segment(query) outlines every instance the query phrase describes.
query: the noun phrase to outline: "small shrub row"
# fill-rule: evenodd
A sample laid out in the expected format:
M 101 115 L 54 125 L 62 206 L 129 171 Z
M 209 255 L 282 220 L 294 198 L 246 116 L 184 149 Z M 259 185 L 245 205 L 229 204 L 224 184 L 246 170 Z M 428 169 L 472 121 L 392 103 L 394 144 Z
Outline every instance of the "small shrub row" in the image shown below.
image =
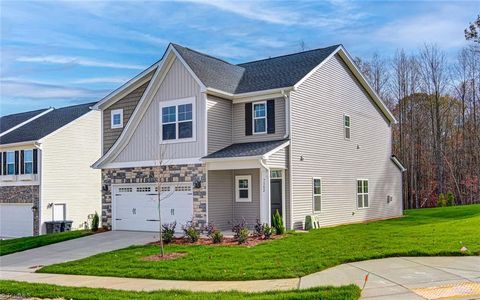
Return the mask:
M 455 197 L 453 193 L 451 192 L 449 192 L 445 195 L 444 193 L 440 193 L 437 200 L 437 207 L 441 207 L 454 206 L 455 204 Z

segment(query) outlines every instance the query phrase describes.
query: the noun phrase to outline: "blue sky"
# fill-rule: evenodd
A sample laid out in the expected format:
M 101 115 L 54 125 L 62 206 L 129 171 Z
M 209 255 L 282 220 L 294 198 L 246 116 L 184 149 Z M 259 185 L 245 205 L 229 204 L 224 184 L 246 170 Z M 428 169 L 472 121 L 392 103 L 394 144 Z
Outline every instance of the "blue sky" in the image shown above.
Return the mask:
M 435 1 L 372 1 L 352 2 L 340 0 L 320 1 L 246 1 L 237 2 L 212 0 L 174 1 L 8 1 L 2 0 L 0 4 L 1 24 L 0 115 L 52 106 L 57 107 L 98 100 L 159 59 L 170 41 L 237 63 L 300 51 L 302 39 L 307 50 L 342 43 L 353 56 L 368 57 L 376 51 L 385 56 L 392 56 L 398 47 L 413 52 L 426 42 L 439 44 L 453 60 L 456 52 L 465 45 L 463 30 L 480 12 L 480 2 Z

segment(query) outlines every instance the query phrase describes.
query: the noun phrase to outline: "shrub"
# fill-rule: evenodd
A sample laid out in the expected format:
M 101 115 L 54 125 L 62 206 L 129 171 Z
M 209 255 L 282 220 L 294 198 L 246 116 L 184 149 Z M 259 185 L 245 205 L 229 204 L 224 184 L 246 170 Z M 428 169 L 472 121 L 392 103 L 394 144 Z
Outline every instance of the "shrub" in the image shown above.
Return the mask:
M 445 195 L 442 193 L 440 193 L 437 200 L 437 207 L 444 207 L 446 206 L 446 202 Z
M 167 223 L 162 225 L 162 238 L 164 243 L 168 244 L 172 242 L 174 238 L 174 235 L 176 226 L 176 222 L 172 222 L 174 223 Z
M 188 221 L 184 226 L 183 224 L 182 229 L 185 235 L 185 239 L 186 238 L 192 243 L 194 243 L 198 241 L 200 234 L 198 230 L 197 230 L 194 222 L 192 221 Z
M 96 211 L 92 219 L 91 226 L 91 230 L 94 232 L 98 231 L 99 225 L 99 217 L 97 212 Z
M 249 235 L 249 231 L 248 228 L 244 227 L 240 229 L 238 236 L 238 243 L 241 244 L 245 243 L 247 240 Z
M 217 244 L 222 242 L 223 240 L 223 233 L 219 230 L 214 231 L 211 235 L 211 236 L 213 243 Z
M 264 224 L 261 223 L 259 219 L 257 219 L 254 228 L 254 235 L 257 236 L 262 237 L 264 234 Z
M 272 222 L 272 226 L 275 230 L 275 232 L 277 235 L 281 235 L 285 233 L 285 228 L 283 224 L 283 220 L 277 209 L 274 215 Z
M 268 225 L 269 224 L 264 224 L 263 227 L 263 238 L 266 239 L 270 239 L 273 233 L 273 228 Z
M 242 242 L 245 242 L 247 237 L 248 237 L 249 231 L 245 219 L 241 219 L 243 220 L 239 223 L 236 223 L 232 228 L 232 232 L 234 232 L 234 238 L 238 240 L 240 244 L 240 240 L 244 238 L 245 238 L 245 241 Z M 246 237 L 245 237 L 245 233 L 246 233 Z
M 455 205 L 455 197 L 454 195 L 451 191 L 447 193 L 446 206 L 451 206 Z

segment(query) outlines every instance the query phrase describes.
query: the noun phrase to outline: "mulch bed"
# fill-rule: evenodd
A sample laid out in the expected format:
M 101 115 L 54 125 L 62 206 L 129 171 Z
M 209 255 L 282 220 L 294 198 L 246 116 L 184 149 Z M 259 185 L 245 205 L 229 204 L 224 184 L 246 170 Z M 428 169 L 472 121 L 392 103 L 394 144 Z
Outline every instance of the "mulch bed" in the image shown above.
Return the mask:
M 171 244 L 178 245 L 200 245 L 223 246 L 234 246 L 253 247 L 259 244 L 278 239 L 283 238 L 283 235 L 273 235 L 270 239 L 266 240 L 260 237 L 256 237 L 252 236 L 248 238 L 246 243 L 242 244 L 238 244 L 238 242 L 235 238 L 231 237 L 224 237 L 222 243 L 214 244 L 211 238 L 201 237 L 196 243 L 192 243 L 187 239 L 183 237 L 174 238 Z M 152 245 L 160 245 L 160 241 L 149 243 Z
M 156 254 L 148 256 L 143 258 L 143 260 L 148 261 L 153 261 L 170 260 L 185 256 L 188 254 L 186 253 L 172 252 L 174 253 L 166 253 L 162 256 L 161 254 Z

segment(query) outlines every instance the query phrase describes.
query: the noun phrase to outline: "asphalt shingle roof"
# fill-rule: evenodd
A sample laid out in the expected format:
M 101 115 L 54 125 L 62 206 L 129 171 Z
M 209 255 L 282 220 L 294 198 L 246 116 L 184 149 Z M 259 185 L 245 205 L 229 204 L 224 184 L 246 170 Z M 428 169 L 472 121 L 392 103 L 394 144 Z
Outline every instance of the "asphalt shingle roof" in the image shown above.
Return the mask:
M 252 92 L 293 86 L 324 60 L 340 46 L 338 45 L 271 58 L 234 65 L 219 59 L 173 43 L 172 45 L 182 57 L 199 79 L 205 86 L 221 90 L 232 94 Z
M 3 116 L 0 117 L 0 133 L 2 133 L 28 120 L 47 110 L 49 108 L 44 108 L 46 109 L 43 109 L 14 114 Z
M 205 159 L 222 158 L 246 157 L 251 156 L 259 156 L 263 155 L 276 148 L 288 141 L 289 140 L 276 140 L 274 141 L 255 142 L 245 143 L 239 143 L 233 144 L 227 147 L 210 154 L 204 157 Z
M 62 127 L 90 111 L 90 107 L 97 102 L 89 103 L 66 107 L 55 109 L 36 119 L 0 137 L 0 144 L 8 144 L 29 141 L 34 141 L 42 138 Z

